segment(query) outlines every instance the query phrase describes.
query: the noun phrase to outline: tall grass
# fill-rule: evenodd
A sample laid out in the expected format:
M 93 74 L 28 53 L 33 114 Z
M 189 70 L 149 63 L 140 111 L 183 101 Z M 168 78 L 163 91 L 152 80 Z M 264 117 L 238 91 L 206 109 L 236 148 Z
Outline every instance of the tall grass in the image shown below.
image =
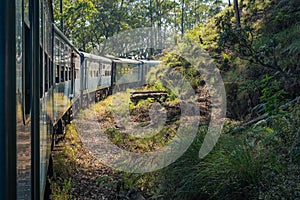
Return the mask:
M 275 115 L 271 118 L 260 122 L 237 134 L 227 133 L 222 135 L 213 150 L 203 159 L 198 159 L 198 154 L 207 129 L 206 127 L 201 127 L 194 141 L 187 151 L 177 161 L 163 169 L 155 172 L 144 174 L 127 174 L 124 178 L 125 182 L 143 191 L 146 197 L 154 199 L 185 199 L 189 200 L 194 199 L 277 199 L 281 198 L 292 199 L 300 198 L 300 187 L 299 183 L 300 177 L 300 133 L 299 129 L 300 125 L 300 111 L 299 106 L 288 113 Z

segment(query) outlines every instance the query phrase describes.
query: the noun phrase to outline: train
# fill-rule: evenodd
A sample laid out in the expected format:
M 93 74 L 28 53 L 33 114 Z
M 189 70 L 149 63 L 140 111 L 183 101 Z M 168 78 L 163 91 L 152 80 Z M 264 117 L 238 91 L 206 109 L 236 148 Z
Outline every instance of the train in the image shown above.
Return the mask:
M 64 134 L 64 128 L 66 124 L 70 123 L 77 112 L 105 98 L 112 93 L 124 90 L 127 88 L 145 85 L 147 75 L 150 69 L 158 65 L 160 61 L 150 60 L 138 60 L 114 57 L 109 55 L 101 56 L 80 51 L 72 43 L 54 24 L 52 0 L 3 0 L 0 5 L 0 22 L 2 26 L 0 33 L 0 97 L 0 149 L 0 199 L 49 199 L 51 195 L 49 179 L 52 174 L 52 158 L 51 154 L 57 137 Z

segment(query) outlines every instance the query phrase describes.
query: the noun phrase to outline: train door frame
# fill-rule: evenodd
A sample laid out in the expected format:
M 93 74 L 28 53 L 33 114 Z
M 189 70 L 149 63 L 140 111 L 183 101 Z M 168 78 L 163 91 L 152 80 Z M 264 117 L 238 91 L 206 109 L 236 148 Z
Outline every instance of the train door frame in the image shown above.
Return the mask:
M 1 66 L 0 75 L 0 90 L 2 97 L 0 100 L 0 111 L 4 115 L 0 117 L 0 126 L 1 130 L 0 135 L 0 160 L 2 164 L 0 167 L 0 199 L 16 199 L 16 128 L 16 79 L 16 31 L 15 26 L 11 26 L 15 23 L 16 18 L 15 17 L 16 13 L 15 8 L 15 1 L 6 0 L 0 4 L 0 22 L 3 26 L 0 32 L 0 51 L 2 52 L 0 55 L 0 68 Z
M 32 46 L 31 50 L 30 61 L 31 59 L 30 65 L 32 68 L 32 94 L 31 127 L 31 160 L 32 158 L 31 167 L 31 189 L 32 199 L 40 199 L 40 137 L 39 133 L 40 129 L 40 86 L 39 88 L 40 82 L 40 44 L 39 40 L 40 36 L 40 27 L 39 23 L 40 19 L 39 12 L 40 14 L 40 4 L 39 0 L 31 0 L 29 6 L 30 28 L 30 42 Z

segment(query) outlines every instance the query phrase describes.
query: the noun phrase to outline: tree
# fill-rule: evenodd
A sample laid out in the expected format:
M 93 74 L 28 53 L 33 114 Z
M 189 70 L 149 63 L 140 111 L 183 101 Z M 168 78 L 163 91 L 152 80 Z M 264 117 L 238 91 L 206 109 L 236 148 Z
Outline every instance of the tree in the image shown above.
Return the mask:
M 56 24 L 59 28 L 61 23 L 60 19 L 63 19 L 63 23 L 64 27 L 62 31 L 67 37 L 71 39 L 75 46 L 84 50 L 88 51 L 92 48 L 90 44 L 92 33 L 90 30 L 91 26 L 90 22 L 93 16 L 97 11 L 92 1 L 90 0 L 76 0 L 72 1 L 66 0 L 54 0 L 54 16 Z M 62 1 L 62 12 L 60 12 L 60 1 Z
M 238 0 L 234 0 L 234 6 L 236 21 L 236 25 L 238 29 L 241 25 L 240 24 L 240 16 L 239 9 Z
M 181 16 L 181 37 L 183 37 L 184 33 L 184 10 L 185 12 L 184 7 L 184 0 L 182 0 L 181 5 L 181 13 L 182 11 Z
M 156 30 L 155 34 L 147 40 L 148 46 L 159 46 L 161 49 L 163 41 L 169 36 L 176 34 L 184 34 L 186 30 L 192 29 L 196 23 L 202 23 L 220 11 L 223 4 L 221 0 L 204 0 L 200 2 L 196 0 L 109 0 L 53 0 L 54 6 L 54 16 L 56 25 L 60 28 L 60 22 L 62 18 L 64 26 L 63 32 L 67 37 L 71 39 L 75 46 L 85 51 L 92 51 L 95 53 L 100 53 L 104 52 L 106 45 L 105 40 L 116 34 L 126 30 L 145 27 L 151 27 Z M 156 49 L 148 48 L 149 54 L 160 53 Z M 62 2 L 62 9 L 60 9 L 60 2 Z

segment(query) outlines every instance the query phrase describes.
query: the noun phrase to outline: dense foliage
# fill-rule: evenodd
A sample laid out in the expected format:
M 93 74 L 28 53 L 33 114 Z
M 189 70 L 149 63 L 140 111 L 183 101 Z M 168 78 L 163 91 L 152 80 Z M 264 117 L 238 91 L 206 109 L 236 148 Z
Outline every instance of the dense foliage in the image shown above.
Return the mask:
M 299 78 L 300 76 L 298 44 L 299 22 L 300 18 L 299 14 L 300 2 L 296 0 L 288 1 L 265 1 L 245 0 L 240 2 L 241 26 L 237 26 L 233 7 L 229 7 L 209 20 L 204 24 L 200 25 L 188 32 L 186 36 L 194 41 L 198 41 L 201 47 L 208 51 L 217 64 L 222 74 L 227 90 L 229 112 L 228 116 L 235 118 L 244 119 L 249 113 L 253 116 L 258 115 L 253 108 L 259 104 L 265 108 L 264 104 L 276 97 L 279 101 L 277 107 L 283 104 L 287 101 L 295 98 L 300 95 L 300 85 Z
M 71 38 L 74 43 L 74 45 L 88 52 L 93 51 L 97 53 L 104 51 L 106 39 L 123 31 L 137 28 L 150 27 L 158 31 L 153 39 L 152 43 L 161 43 L 164 38 L 173 34 L 182 34 L 187 30 L 191 29 L 198 23 L 203 22 L 210 17 L 219 12 L 224 5 L 221 0 L 213 0 L 197 1 L 187 0 L 183 1 L 167 0 L 107 0 L 103 1 L 99 0 L 54 0 L 54 17 L 57 26 L 61 28 L 68 38 Z M 62 10 L 60 7 L 60 2 L 62 2 Z

